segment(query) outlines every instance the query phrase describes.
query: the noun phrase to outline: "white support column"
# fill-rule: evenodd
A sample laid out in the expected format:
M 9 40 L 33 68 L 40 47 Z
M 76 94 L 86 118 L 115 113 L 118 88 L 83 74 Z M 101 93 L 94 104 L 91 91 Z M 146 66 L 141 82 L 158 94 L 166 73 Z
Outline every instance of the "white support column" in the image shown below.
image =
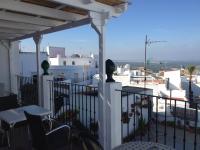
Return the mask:
M 1 53 L 2 57 L 1 59 L 3 63 L 2 62 L 4 69 L 3 69 L 5 73 L 5 78 L 3 79 L 1 78 L 3 81 L 8 83 L 2 84 L 5 88 L 5 92 L 8 93 L 15 93 L 17 92 L 13 91 L 12 87 L 13 79 L 13 68 L 16 68 L 17 69 L 16 63 L 15 62 L 13 66 L 12 62 L 17 58 L 17 56 L 13 58 L 12 59 L 12 55 L 11 55 L 13 51 L 12 49 L 13 47 L 10 41 L 8 40 L 1 40 L 0 42 L 0 46 L 2 46 L 2 48 L 6 51 L 2 51 L 5 53 Z M 5 59 L 6 61 L 6 62 L 4 61 Z M 16 50 L 17 52 L 17 49 Z
M 121 144 L 121 137 L 122 139 L 121 130 L 121 91 L 118 90 L 122 90 L 122 84 L 118 82 L 111 82 L 105 84 L 105 88 L 106 94 L 105 92 L 106 99 L 105 97 L 106 103 L 106 141 L 106 150 L 110 150 Z
M 20 48 L 19 50 L 20 41 L 16 41 L 14 42 L 10 42 L 10 49 L 9 53 L 10 59 L 10 72 L 11 80 L 10 78 L 11 82 L 11 92 L 18 95 L 19 89 L 19 83 L 18 79 L 19 80 L 18 76 L 20 75 L 20 63 L 19 54 Z
M 41 84 L 41 69 L 40 54 L 40 46 L 42 38 L 40 33 L 38 32 L 37 31 L 33 37 L 33 39 L 36 45 L 36 52 L 37 68 L 37 77 L 38 93 L 38 103 L 41 107 L 43 104 L 42 105 L 41 95 L 41 89 L 42 91 Z
M 106 21 L 108 18 L 108 14 L 106 13 L 96 13 L 92 12 L 91 11 L 90 16 L 92 19 L 92 24 L 91 24 L 95 31 L 98 33 L 99 37 L 99 86 L 98 90 L 99 96 L 98 94 L 99 102 L 99 134 L 100 142 L 104 148 L 105 150 L 106 146 L 106 115 L 105 108 L 106 110 L 105 93 L 105 27 Z

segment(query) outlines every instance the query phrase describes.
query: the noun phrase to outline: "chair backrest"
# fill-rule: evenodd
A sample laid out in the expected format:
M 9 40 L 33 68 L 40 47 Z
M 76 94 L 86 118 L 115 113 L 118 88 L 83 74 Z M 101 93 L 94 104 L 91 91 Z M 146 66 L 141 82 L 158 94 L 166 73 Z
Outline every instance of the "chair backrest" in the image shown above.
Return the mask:
M 8 96 L 0 97 L 0 111 L 4 111 L 5 110 L 19 107 L 18 100 L 17 99 L 17 95 L 10 95 Z
M 42 121 L 41 117 L 36 115 L 33 115 L 25 111 L 26 112 L 24 112 L 27 119 L 27 120 L 31 134 L 32 142 L 32 144 L 35 149 L 42 150 L 47 149 L 46 137 L 45 132 Z

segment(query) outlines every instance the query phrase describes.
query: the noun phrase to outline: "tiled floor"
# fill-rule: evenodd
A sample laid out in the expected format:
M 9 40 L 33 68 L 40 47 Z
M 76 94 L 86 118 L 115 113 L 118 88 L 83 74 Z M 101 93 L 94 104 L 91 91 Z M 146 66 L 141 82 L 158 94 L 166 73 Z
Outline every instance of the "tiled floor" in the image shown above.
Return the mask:
M 185 130 L 176 128 L 176 136 L 175 147 L 177 150 L 181 150 L 184 149 L 183 146 L 184 144 L 183 139 L 184 135 L 184 131 Z M 190 132 L 186 131 L 185 136 L 186 134 L 185 150 L 193 150 L 194 148 L 194 140 L 195 134 Z M 172 127 L 167 126 L 166 129 L 167 134 L 166 137 L 166 145 L 173 147 L 174 139 L 173 140 L 174 132 L 174 128 Z M 165 141 L 164 134 L 164 125 L 162 125 L 158 124 L 158 141 L 159 143 L 164 144 L 164 139 Z M 156 128 L 155 124 L 153 124 L 150 129 L 150 141 L 155 142 L 156 142 Z M 197 134 L 197 144 L 196 149 L 199 150 L 200 150 L 200 134 Z M 147 134 L 146 135 L 142 137 L 143 142 L 144 141 L 148 141 Z M 136 141 L 140 141 L 140 136 L 138 137 L 136 137 Z

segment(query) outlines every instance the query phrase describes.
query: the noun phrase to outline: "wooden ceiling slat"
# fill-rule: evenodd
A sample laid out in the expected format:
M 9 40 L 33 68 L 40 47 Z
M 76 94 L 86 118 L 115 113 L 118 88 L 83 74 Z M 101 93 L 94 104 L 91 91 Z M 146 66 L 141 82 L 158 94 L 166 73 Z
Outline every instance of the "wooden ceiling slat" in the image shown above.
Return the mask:
M 60 6 L 60 4 L 53 2 L 51 2 L 47 0 L 20 0 L 23 2 L 31 3 L 32 4 L 39 5 L 51 8 L 55 8 L 59 6 Z
M 23 2 L 32 3 L 30 4 L 40 5 L 45 7 L 54 8 L 60 7 L 63 4 L 61 4 L 47 0 L 20 0 Z M 67 12 L 69 12 L 74 13 L 82 15 L 86 15 L 88 14 L 86 10 L 75 8 L 68 6 L 63 7 L 65 8 L 59 9 Z M 112 6 L 120 5 L 121 4 L 125 2 L 122 0 L 96 0 L 97 2 Z
M 86 15 L 89 13 L 86 11 L 81 9 L 70 7 L 71 6 L 67 6 L 61 9 L 62 10 L 68 12 L 74 13 L 82 15 Z
M 57 8 L 61 6 L 62 4 L 57 3 L 46 0 L 22 0 L 22 2 L 25 2 L 33 4 L 42 6 L 52 8 Z M 81 9 L 75 8 L 68 6 L 63 7 L 65 8 L 59 9 L 61 10 L 72 13 L 74 13 L 82 15 L 86 15 L 88 14 L 87 11 Z
M 122 0 L 96 0 L 97 2 L 101 3 L 112 6 L 120 5 L 121 4 L 125 2 Z

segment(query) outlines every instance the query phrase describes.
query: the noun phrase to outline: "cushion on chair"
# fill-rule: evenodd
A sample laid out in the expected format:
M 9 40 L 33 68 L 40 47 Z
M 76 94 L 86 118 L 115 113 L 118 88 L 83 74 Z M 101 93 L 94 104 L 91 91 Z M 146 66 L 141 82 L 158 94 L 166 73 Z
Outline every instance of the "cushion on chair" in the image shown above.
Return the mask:
M 17 95 L 12 95 L 8 96 L 0 97 L 0 111 L 2 111 L 15 108 L 19 107 L 18 100 L 17 99 Z
M 7 96 L 1 97 L 0 98 L 0 111 L 4 111 L 10 109 L 16 108 L 19 107 L 18 101 L 17 99 L 17 95 L 13 95 L 15 94 Z M 6 122 L 2 121 L 1 122 L 1 126 L 3 130 L 9 130 L 9 126 Z

